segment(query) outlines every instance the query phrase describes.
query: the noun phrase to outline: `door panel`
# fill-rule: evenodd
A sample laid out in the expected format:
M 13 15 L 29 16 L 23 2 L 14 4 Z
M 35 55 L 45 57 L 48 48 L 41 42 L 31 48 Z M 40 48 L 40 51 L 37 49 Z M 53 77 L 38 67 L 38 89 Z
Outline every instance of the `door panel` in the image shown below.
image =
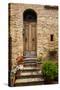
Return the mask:
M 32 42 L 32 50 L 35 51 L 36 51 L 36 23 L 32 23 L 31 28 L 32 38 L 31 36 Z
M 34 56 L 36 56 L 36 23 L 34 22 L 24 22 L 24 34 L 23 38 L 24 42 L 24 55 L 29 57 Z
M 28 23 L 24 23 L 24 39 L 23 37 L 24 41 L 24 51 L 28 51 L 28 47 L 29 49 L 28 45 L 29 47 L 28 42 L 29 36 L 28 38 L 29 34 L 29 24 Z

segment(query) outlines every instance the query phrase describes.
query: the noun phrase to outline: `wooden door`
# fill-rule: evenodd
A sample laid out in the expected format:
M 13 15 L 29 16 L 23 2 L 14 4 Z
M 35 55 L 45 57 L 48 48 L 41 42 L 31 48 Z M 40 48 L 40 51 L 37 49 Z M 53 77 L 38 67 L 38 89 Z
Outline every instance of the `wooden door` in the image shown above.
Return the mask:
M 24 28 L 23 33 L 24 47 L 24 56 L 31 57 L 35 57 L 36 55 L 36 22 L 24 22 Z

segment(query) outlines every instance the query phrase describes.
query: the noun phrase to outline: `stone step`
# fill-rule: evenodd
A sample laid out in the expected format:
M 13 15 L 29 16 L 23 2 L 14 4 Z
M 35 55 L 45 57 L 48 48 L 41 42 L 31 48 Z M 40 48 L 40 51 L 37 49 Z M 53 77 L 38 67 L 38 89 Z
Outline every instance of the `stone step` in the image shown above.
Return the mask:
M 29 66 L 31 67 L 29 67 L 25 66 L 27 67 L 18 67 L 18 71 L 37 71 L 41 69 L 39 68 Z
M 21 64 L 16 66 L 16 68 L 18 68 L 22 67 L 22 69 L 39 69 L 40 67 L 36 65 L 38 64 L 34 63 L 23 63 Z
M 33 60 L 25 60 L 24 63 L 40 63 L 42 62 L 35 60 L 37 61 Z
M 32 65 L 30 66 L 34 65 L 41 64 L 43 63 L 36 61 L 24 61 L 24 62 L 19 64 L 27 66 L 25 65 Z
M 37 58 L 24 58 L 24 60 L 37 60 Z
M 36 59 L 38 58 L 24 58 L 24 62 L 19 63 L 22 64 L 26 66 L 27 65 L 33 66 L 32 65 L 34 66 L 38 64 L 41 64 L 41 61 L 39 60 Z
M 41 68 L 36 67 L 32 67 L 28 66 L 30 67 L 23 67 L 22 70 L 32 70 L 30 69 L 35 70 L 39 70 Z
M 39 71 L 39 69 L 26 69 L 24 70 L 24 69 L 19 71 L 24 72 L 28 72 Z
M 16 75 L 19 76 L 25 76 L 36 75 L 42 75 L 41 71 L 36 71 L 30 72 L 32 71 L 26 72 L 28 71 L 24 72 L 17 72 Z
M 25 60 L 24 63 L 37 63 L 39 61 L 33 61 L 35 60 L 31 61 L 33 60 Z
M 30 70 L 32 71 L 28 70 L 30 71 L 18 71 L 16 72 L 16 76 L 23 76 L 34 75 L 42 75 L 41 71 L 34 71 Z
M 31 71 L 27 72 L 18 72 L 16 75 L 16 79 L 19 78 L 27 78 L 32 77 L 30 78 L 37 77 L 42 77 L 42 75 L 41 71 L 36 71 L 30 72 Z
M 39 74 L 40 75 L 24 75 L 26 76 L 22 75 L 22 76 L 17 75 L 16 78 L 17 79 L 21 79 L 25 78 L 23 79 L 28 78 L 41 78 L 43 76 Z
M 37 83 L 42 84 L 43 84 L 44 80 L 45 79 L 39 78 L 26 78 L 22 79 L 16 79 L 15 84 L 15 86 L 26 85 L 39 84 Z
M 35 85 L 33 86 L 39 85 L 43 85 L 44 83 L 44 81 L 34 81 L 36 82 L 32 82 L 22 83 L 15 83 L 14 85 L 15 87 L 26 86 L 31 86 Z
M 18 66 L 17 72 L 16 73 L 16 77 L 15 86 L 19 86 L 30 85 L 36 85 L 41 84 L 39 85 L 43 84 L 44 80 L 43 80 L 41 71 L 39 65 L 38 66 L 36 65 L 42 63 L 36 59 L 38 58 L 25 58 L 23 63 L 22 64 L 22 65 Z M 20 67 L 22 66 L 22 68 Z M 20 68 L 20 69 L 19 70 L 19 68 Z
M 41 61 L 39 59 L 38 61 L 36 57 L 35 59 L 33 58 L 25 58 L 24 60 L 24 64 L 28 64 L 26 63 L 31 64 L 41 64 Z
M 32 64 L 26 63 L 28 64 L 24 64 L 24 67 L 37 67 L 37 64 Z
M 24 65 L 30 64 L 28 65 L 34 65 L 41 64 L 41 62 L 24 62 Z
M 28 66 L 35 67 L 38 65 L 35 63 L 31 63 L 33 64 L 29 63 L 25 63 L 24 66 Z
M 24 56 L 24 58 L 36 58 L 38 57 L 34 56 L 30 55 L 32 56 Z
M 37 64 L 38 63 L 34 63 L 22 62 L 24 63 L 20 63 L 20 65 L 29 66 L 27 67 L 32 66 L 36 66 Z
M 24 66 L 22 67 L 37 67 L 37 64 L 35 63 L 21 63 L 19 64 Z M 16 66 L 16 68 L 17 68 L 17 67 Z
M 24 62 L 40 62 L 40 60 L 32 59 L 28 58 L 30 59 L 25 58 L 27 59 L 24 59 Z
M 33 72 L 35 73 L 26 73 L 16 74 L 16 79 L 23 78 L 35 78 L 33 77 L 37 78 L 40 77 L 41 79 L 42 76 L 43 75 L 37 72 Z

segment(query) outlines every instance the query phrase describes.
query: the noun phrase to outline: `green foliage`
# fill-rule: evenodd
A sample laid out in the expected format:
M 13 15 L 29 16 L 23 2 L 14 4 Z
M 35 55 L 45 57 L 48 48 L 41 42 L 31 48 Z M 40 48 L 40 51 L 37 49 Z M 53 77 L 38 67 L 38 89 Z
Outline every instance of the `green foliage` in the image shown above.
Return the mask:
M 58 68 L 57 64 L 52 63 L 51 61 L 48 61 L 44 63 L 42 68 L 42 72 L 44 79 L 51 80 L 53 80 L 58 77 Z

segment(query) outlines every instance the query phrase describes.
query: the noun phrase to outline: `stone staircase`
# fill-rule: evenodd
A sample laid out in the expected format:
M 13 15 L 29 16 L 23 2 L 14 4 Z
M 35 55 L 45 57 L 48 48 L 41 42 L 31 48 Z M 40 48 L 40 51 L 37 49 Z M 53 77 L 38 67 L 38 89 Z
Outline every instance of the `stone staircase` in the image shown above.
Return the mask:
M 40 65 L 40 61 L 37 61 L 36 58 L 25 58 L 24 61 L 24 66 L 21 70 L 17 70 L 16 75 L 15 86 L 19 86 L 32 85 L 38 85 L 39 83 L 39 85 L 43 84 L 44 81 L 42 77 L 41 71 L 39 65 Z

